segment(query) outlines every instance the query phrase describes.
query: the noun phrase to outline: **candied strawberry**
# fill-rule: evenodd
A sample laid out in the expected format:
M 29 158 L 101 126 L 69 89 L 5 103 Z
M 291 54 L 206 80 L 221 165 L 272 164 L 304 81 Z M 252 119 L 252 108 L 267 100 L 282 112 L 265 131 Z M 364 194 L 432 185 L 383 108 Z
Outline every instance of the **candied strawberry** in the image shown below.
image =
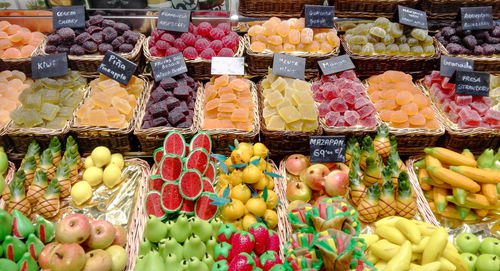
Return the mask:
M 196 40 L 196 41 L 194 45 L 195 49 L 199 52 L 201 52 L 210 46 L 210 42 L 204 38 Z
M 215 40 L 221 40 L 226 35 L 222 29 L 218 28 L 213 28 L 210 32 L 210 36 Z
M 230 33 L 231 31 L 231 26 L 230 28 L 229 24 L 225 23 L 219 23 L 217 26 L 217 28 L 222 29 L 226 35 Z
M 165 50 L 171 47 L 169 43 L 163 40 L 158 40 L 156 43 L 156 47 L 161 50 Z
M 194 45 L 196 41 L 196 37 L 191 33 L 183 33 L 180 38 L 185 44 L 185 45 L 189 46 L 193 46 Z
M 225 36 L 222 40 L 222 44 L 223 42 L 224 47 L 229 48 L 235 48 L 238 44 L 238 36 L 236 35 L 237 36 L 231 35 L 227 35 L 229 36 Z
M 175 37 L 172 34 L 168 33 L 163 33 L 165 34 L 161 35 L 160 39 L 166 41 L 170 43 L 173 43 L 175 41 Z
M 212 57 L 216 55 L 214 51 L 210 48 L 207 48 L 201 52 L 200 57 L 204 59 L 210 60 Z
M 232 49 L 228 48 L 224 48 L 219 51 L 218 56 L 223 57 L 233 57 L 234 55 L 234 53 Z
M 158 47 L 152 47 L 151 49 L 150 47 L 150 52 L 151 56 L 162 57 L 166 56 L 165 55 L 165 51 L 164 50 L 160 50 L 156 48 Z
M 190 46 L 185 49 L 184 48 L 183 54 L 184 58 L 189 59 L 196 59 L 198 57 L 198 53 L 196 49 L 195 48 Z
M 212 27 L 210 23 L 206 22 L 203 22 L 199 24 L 197 28 L 198 34 L 199 34 L 206 37 L 210 35 L 210 31 L 212 30 Z
M 218 40 L 213 40 L 215 41 L 210 42 L 210 46 L 208 46 L 214 50 L 214 51 L 218 53 L 223 47 L 223 45 L 222 41 Z
M 174 41 L 173 46 L 179 50 L 180 51 L 182 51 L 187 47 L 185 43 L 179 38 Z
M 177 48 L 173 47 L 171 47 L 167 49 L 165 53 L 165 56 L 167 56 L 175 54 L 180 52 Z
M 192 33 L 196 27 L 193 23 L 190 23 L 189 25 L 188 32 Z

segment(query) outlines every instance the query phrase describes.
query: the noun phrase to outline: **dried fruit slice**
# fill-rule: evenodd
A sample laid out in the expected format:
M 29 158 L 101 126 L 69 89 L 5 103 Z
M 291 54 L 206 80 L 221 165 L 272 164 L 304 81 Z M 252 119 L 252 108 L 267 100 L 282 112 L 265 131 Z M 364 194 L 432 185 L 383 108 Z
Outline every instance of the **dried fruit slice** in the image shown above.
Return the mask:
M 181 157 L 184 157 L 186 153 L 185 151 L 186 149 L 186 144 L 183 135 L 176 131 L 171 131 L 165 138 L 163 145 L 164 154 L 166 155 L 169 154 L 173 154 L 177 155 Z
M 183 198 L 179 192 L 179 187 L 177 182 L 168 182 L 163 185 L 161 195 L 161 205 L 163 209 L 167 214 L 172 213 L 179 211 L 183 204 Z
M 203 191 L 203 183 L 201 175 L 198 170 L 192 169 L 184 171 L 179 179 L 179 187 L 180 193 L 184 199 L 191 200 L 196 200 L 200 196 Z
M 202 178 L 203 182 L 203 192 L 208 192 L 215 193 L 215 190 L 210 179 L 206 177 L 204 177 Z
M 192 151 L 197 148 L 203 148 L 206 152 L 210 154 L 211 152 L 212 143 L 211 138 L 209 134 L 205 132 L 198 132 L 192 139 L 190 143 L 190 151 Z
M 215 180 L 215 178 L 216 172 L 214 163 L 211 161 L 210 161 L 207 168 L 206 172 L 204 173 L 204 177 L 208 178 L 212 184 Z
M 160 164 L 161 160 L 163 157 L 164 156 L 163 147 L 159 147 L 161 148 L 158 148 L 154 151 L 153 156 L 154 161 L 156 166 L 158 166 Z
M 188 215 L 192 215 L 194 214 L 194 210 L 196 201 L 188 200 L 184 199 L 183 205 L 182 206 L 179 212 Z
M 160 192 L 165 182 L 164 181 L 161 177 L 160 175 L 152 175 L 147 179 L 148 192 L 151 191 L 156 191 Z
M 182 162 L 181 157 L 178 156 L 173 154 L 168 154 L 163 157 L 160 163 L 160 172 L 161 178 L 165 181 L 177 181 L 182 171 Z
M 204 192 L 197 201 L 195 207 L 195 215 L 201 219 L 206 220 L 206 221 L 210 220 L 216 216 L 218 210 L 218 206 L 210 204 L 214 201 L 209 197 L 216 197 L 216 194 L 212 193 L 206 193 Z
M 187 170 L 191 169 L 195 169 L 199 171 L 202 175 L 204 175 L 208 167 L 210 157 L 208 153 L 205 149 L 201 148 L 197 148 L 191 151 L 191 152 L 186 159 L 184 164 L 184 168 Z
M 162 220 L 163 219 L 165 219 L 167 215 L 163 209 L 161 203 L 161 195 L 159 192 L 155 191 L 151 191 L 147 193 L 145 203 L 146 213 L 149 217 L 149 215 L 153 215 L 157 217 Z

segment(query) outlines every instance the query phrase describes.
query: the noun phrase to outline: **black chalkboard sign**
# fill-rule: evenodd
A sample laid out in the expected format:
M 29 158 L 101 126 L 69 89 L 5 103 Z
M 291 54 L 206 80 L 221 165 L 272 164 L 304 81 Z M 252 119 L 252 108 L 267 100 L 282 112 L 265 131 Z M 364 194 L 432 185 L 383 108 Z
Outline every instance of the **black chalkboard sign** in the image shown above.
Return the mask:
M 189 28 L 191 13 L 190 11 L 177 9 L 166 8 L 160 10 L 158 18 L 158 22 L 157 27 L 159 29 L 178 32 L 188 32 Z
M 68 68 L 67 53 L 60 53 L 58 54 L 53 54 L 49 55 L 32 57 L 31 64 L 32 74 L 32 78 L 35 79 L 46 78 L 51 77 L 64 76 L 68 74 Z
M 492 13 L 492 6 L 486 6 L 482 7 L 463 7 L 460 9 L 462 30 L 479 30 L 484 29 L 488 30 L 493 29 L 494 25 Z
M 478 96 L 489 96 L 489 92 L 490 74 L 485 72 L 463 71 L 457 70 L 454 75 L 455 83 L 455 93 L 458 94 Z
M 211 75 L 245 75 L 244 68 L 244 57 L 213 57 L 211 63 Z
M 473 71 L 474 65 L 474 60 L 466 59 L 457 57 L 441 56 L 440 69 L 440 75 L 446 77 L 452 77 L 456 70 L 467 71 Z
M 407 7 L 399 5 L 398 4 L 397 14 L 397 18 L 399 23 L 410 26 L 424 29 L 428 29 L 427 18 L 426 12 L 421 10 L 414 9 Z
M 326 28 L 330 29 L 334 27 L 334 6 L 312 5 L 305 5 L 305 27 L 312 28 Z
M 52 8 L 53 18 L 53 28 L 58 29 L 66 27 L 73 28 L 85 28 L 85 6 L 81 5 L 76 5 L 74 6 L 56 6 Z
M 273 67 L 272 72 L 277 75 L 282 76 L 294 78 L 304 80 L 305 74 L 305 58 L 296 57 L 284 54 L 276 53 L 275 52 L 273 60 Z
M 341 56 L 329 58 L 329 59 L 318 61 L 318 64 L 320 68 L 324 75 L 328 75 L 355 68 L 354 64 L 348 55 L 341 55 Z
M 111 51 L 107 51 L 102 62 L 101 63 L 98 68 L 97 71 L 107 76 L 123 85 L 127 85 L 130 79 L 134 73 L 138 65 L 126 59 Z
M 345 136 L 312 136 L 309 138 L 310 150 L 310 163 L 326 163 L 341 162 L 345 162 L 345 155 L 346 147 Z
M 157 82 L 162 80 L 166 78 L 172 77 L 187 72 L 187 68 L 182 53 L 177 53 L 151 62 L 151 66 L 156 83 Z

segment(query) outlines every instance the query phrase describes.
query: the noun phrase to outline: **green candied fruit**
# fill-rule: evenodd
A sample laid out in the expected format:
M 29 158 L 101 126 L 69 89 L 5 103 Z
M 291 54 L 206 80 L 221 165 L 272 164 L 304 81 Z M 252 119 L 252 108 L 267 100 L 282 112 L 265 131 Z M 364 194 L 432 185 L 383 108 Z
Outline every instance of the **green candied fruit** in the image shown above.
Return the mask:
M 407 43 L 407 37 L 406 35 L 402 35 L 402 36 L 398 38 L 394 41 L 397 41 L 395 42 L 399 44 L 403 44 Z
M 352 37 L 351 42 L 352 44 L 356 44 L 363 45 L 367 43 L 368 41 L 368 40 L 367 36 L 363 35 L 356 35 Z
M 386 45 L 388 45 L 394 43 L 395 39 L 390 34 L 386 34 L 383 39 L 382 42 Z
M 407 39 L 407 44 L 410 46 L 415 46 L 419 44 L 418 40 L 414 38 L 411 37 Z
M 49 103 L 44 103 L 41 108 L 40 110 L 40 114 L 43 119 L 50 121 L 54 119 L 57 115 L 60 109 L 60 107 L 56 105 Z
M 383 29 L 379 27 L 372 27 L 369 31 L 370 34 L 379 38 L 384 38 L 386 34 L 386 31 Z
M 61 91 L 59 95 L 60 100 L 63 100 L 67 98 L 68 97 L 73 95 L 73 90 L 68 88 L 66 88 L 62 90 Z
M 411 53 L 410 46 L 407 44 L 400 44 L 399 46 L 399 50 L 400 54 L 405 55 L 410 55 Z
M 80 72 L 73 70 L 69 70 L 68 73 L 68 77 L 72 78 L 74 80 L 79 79 L 77 78 L 81 78 L 81 76 Z
M 44 89 L 39 92 L 41 94 L 43 103 L 44 102 L 48 102 L 50 103 L 57 104 L 59 101 L 59 91 L 54 89 Z
M 353 29 L 353 34 L 358 35 L 364 35 L 368 34 L 369 30 L 370 30 L 370 26 L 367 24 L 360 24 L 354 28 Z
M 74 89 L 79 89 L 84 87 L 87 83 L 86 84 L 86 79 L 82 77 L 79 78 L 75 81 L 73 89 L 76 90 Z
M 374 23 L 374 26 L 379 27 L 385 30 L 388 30 L 391 23 L 388 18 L 382 17 L 380 17 L 376 19 Z
M 423 54 L 423 50 L 422 46 L 418 45 L 411 47 L 411 51 L 414 56 L 421 56 Z
M 362 55 L 372 55 L 374 52 L 374 47 L 372 43 L 369 43 L 365 44 L 362 48 L 362 49 L 360 53 Z
M 342 30 L 347 31 L 352 29 L 356 27 L 356 24 L 353 22 L 345 21 L 347 22 L 342 22 L 341 27 Z
M 39 79 L 42 83 L 45 88 L 53 89 L 57 89 L 58 90 L 62 89 L 62 85 L 58 80 L 50 78 L 42 78 L 44 79 Z
M 61 107 L 57 115 L 57 117 L 60 117 L 64 118 L 68 120 L 73 117 L 74 108 L 70 107 Z
M 10 113 L 10 117 L 14 122 L 17 126 L 21 126 L 24 122 L 24 120 L 23 111 L 24 111 L 22 107 L 19 107 Z
M 402 36 L 403 34 L 403 26 L 401 24 L 397 23 L 391 23 L 388 30 L 389 34 L 395 38 L 398 38 Z
M 354 53 L 360 53 L 362 49 L 362 46 L 357 44 L 352 44 L 354 45 L 350 45 L 350 50 Z
M 369 34 L 368 36 L 367 34 L 368 42 L 370 43 L 374 43 L 372 44 L 378 43 L 380 39 L 377 37 Z
M 353 35 L 353 29 L 348 29 L 350 30 L 345 31 L 345 34 L 348 34 Z
M 346 34 L 344 37 L 345 41 L 349 44 L 350 44 L 353 36 L 352 34 Z
M 399 52 L 399 48 L 397 44 L 390 44 L 386 46 L 386 53 L 389 55 L 397 55 Z
M 45 86 L 41 80 L 35 80 L 32 86 L 35 91 L 37 91 L 41 89 L 45 88 Z
M 82 98 L 77 95 L 73 95 L 68 97 L 63 101 L 62 105 L 66 107 L 72 107 L 74 108 L 80 103 L 81 99 Z
M 40 114 L 37 110 L 33 109 L 31 109 L 23 112 L 23 120 L 24 118 L 23 126 L 26 127 L 30 128 L 31 127 L 36 127 L 41 125 L 42 123 L 43 125 L 43 121 Z
M 426 55 L 433 55 L 435 53 L 435 49 L 433 45 L 427 45 L 423 47 L 423 53 Z
M 414 28 L 411 32 L 410 35 L 414 38 L 420 41 L 425 41 L 428 35 L 428 30 L 426 30 L 418 28 Z
M 374 50 L 376 54 L 385 54 L 386 48 L 385 44 L 380 42 L 374 45 Z
M 30 87 L 26 89 L 22 91 L 23 92 L 19 95 L 18 99 L 22 104 L 26 104 L 27 100 L 28 97 L 35 93 L 35 91 L 33 87 Z
M 26 108 L 31 108 L 38 109 L 41 107 L 42 97 L 40 92 L 39 92 L 29 95 L 26 99 L 26 103 L 24 104 Z
M 422 40 L 422 45 L 433 45 L 433 38 L 431 36 L 427 36 L 425 40 L 423 42 Z
M 45 124 L 45 128 L 52 129 L 60 129 L 64 127 L 66 125 L 67 121 L 65 118 L 57 117 L 56 118 L 51 121 L 50 121 Z

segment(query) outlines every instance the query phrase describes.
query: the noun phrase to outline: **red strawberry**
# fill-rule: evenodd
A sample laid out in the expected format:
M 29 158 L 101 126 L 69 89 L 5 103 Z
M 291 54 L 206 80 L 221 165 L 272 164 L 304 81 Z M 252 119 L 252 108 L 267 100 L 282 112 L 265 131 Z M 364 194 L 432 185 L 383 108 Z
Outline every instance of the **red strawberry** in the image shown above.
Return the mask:
M 214 260 L 216 261 L 223 260 L 227 260 L 229 263 L 230 261 L 230 252 L 232 247 L 231 244 L 230 244 L 226 242 L 224 242 L 217 244 L 214 248 Z
M 245 252 L 249 254 L 253 251 L 255 243 L 255 240 L 253 236 L 247 232 L 243 231 L 239 231 L 234 234 L 234 236 L 233 234 L 231 246 L 232 244 L 231 255 L 233 257 L 243 252 Z
M 267 251 L 260 255 L 259 261 L 262 266 L 263 271 L 267 271 L 277 264 L 281 264 L 282 263 L 280 259 L 278 254 L 274 251 Z
M 255 263 L 256 268 L 258 268 L 262 269 L 262 266 L 259 260 L 259 257 L 253 250 L 251 254 L 250 254 Z
M 257 254 L 260 255 L 266 251 L 269 238 L 269 231 L 264 223 L 254 223 L 249 227 L 248 232 L 253 235 L 253 236 L 255 240 L 255 245 L 254 249 Z
M 211 270 L 214 271 L 227 271 L 229 267 L 229 265 L 227 261 L 225 260 L 221 260 L 214 263 Z
M 255 267 L 255 263 L 251 256 L 247 253 L 243 252 L 235 257 L 229 266 L 229 267 L 228 271 L 252 271 Z
M 225 223 L 227 224 L 223 224 L 219 229 L 218 234 L 217 232 L 217 237 L 220 243 L 224 242 L 231 243 L 232 238 L 236 231 L 236 230 L 233 224 L 229 223 Z
M 269 237 L 268 239 L 266 251 L 274 251 L 277 253 L 279 253 L 279 245 L 280 243 L 278 234 L 274 231 L 273 230 L 269 230 Z

